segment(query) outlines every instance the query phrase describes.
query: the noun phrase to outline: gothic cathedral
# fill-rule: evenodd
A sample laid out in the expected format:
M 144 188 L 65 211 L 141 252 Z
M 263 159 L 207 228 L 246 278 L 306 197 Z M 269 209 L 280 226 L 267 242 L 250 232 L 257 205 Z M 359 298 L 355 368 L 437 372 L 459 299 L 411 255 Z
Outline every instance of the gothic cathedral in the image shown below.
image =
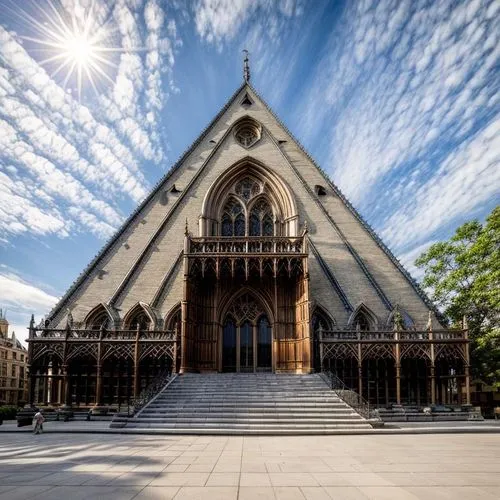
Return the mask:
M 67 404 L 72 406 L 117 405 L 138 396 L 161 371 L 192 372 L 268 372 L 307 373 L 328 369 L 374 404 L 452 402 L 451 397 L 466 402 L 469 390 L 467 330 L 444 330 L 424 293 L 322 170 L 315 163 L 246 79 L 199 137 L 87 267 L 40 327 L 31 323 L 29 343 L 30 402 Z M 452 378 L 456 392 L 449 393 Z

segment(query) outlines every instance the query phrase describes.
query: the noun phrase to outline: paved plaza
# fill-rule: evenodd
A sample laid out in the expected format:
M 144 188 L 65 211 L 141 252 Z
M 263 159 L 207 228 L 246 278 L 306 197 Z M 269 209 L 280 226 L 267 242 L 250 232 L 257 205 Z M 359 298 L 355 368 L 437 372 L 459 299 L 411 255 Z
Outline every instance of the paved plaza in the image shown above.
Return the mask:
M 49 433 L 37 436 L 27 433 L 1 433 L 0 438 L 0 499 L 77 499 L 91 498 L 124 500 L 131 499 L 236 499 L 240 500 L 275 499 L 341 500 L 360 499 L 498 499 L 500 495 L 500 434 L 387 435 L 274 437 L 208 436 L 150 436 L 107 434 L 67 434 Z

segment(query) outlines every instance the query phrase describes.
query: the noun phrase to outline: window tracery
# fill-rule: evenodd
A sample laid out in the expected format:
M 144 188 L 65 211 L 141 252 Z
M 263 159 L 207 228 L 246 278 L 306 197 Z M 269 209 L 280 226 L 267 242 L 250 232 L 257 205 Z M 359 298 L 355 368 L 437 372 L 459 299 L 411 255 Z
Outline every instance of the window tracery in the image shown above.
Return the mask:
M 249 148 L 255 144 L 261 137 L 261 127 L 259 123 L 251 119 L 247 118 L 241 121 L 235 126 L 234 131 L 234 136 L 236 140 L 239 144 L 245 148 Z
M 102 328 L 108 329 L 112 329 L 114 327 L 114 323 L 110 315 L 108 310 L 101 304 L 100 304 L 90 311 L 85 320 L 85 327 L 94 330 L 98 330 Z
M 250 212 L 249 231 L 250 236 L 274 236 L 274 227 L 272 210 L 268 202 L 263 198 L 261 198 L 253 205 Z
M 230 316 L 236 319 L 236 322 L 240 324 L 244 321 L 247 320 L 251 322 L 255 322 L 256 318 L 262 313 L 262 309 L 258 303 L 252 295 L 245 293 L 233 301 L 227 313 Z
M 221 223 L 221 232 L 222 236 L 245 236 L 245 215 L 243 206 L 239 201 L 233 198 L 230 198 L 224 207 Z
M 262 192 L 263 188 L 259 182 L 254 179 L 250 177 L 246 177 L 240 181 L 236 183 L 235 188 L 235 193 L 245 200 L 247 202 L 252 198 L 256 196 Z
M 104 310 L 100 312 L 93 318 L 92 318 L 87 328 L 89 328 L 93 330 L 98 330 L 101 328 L 109 328 L 110 324 L 110 319 L 108 313 Z
M 274 236 L 275 232 L 274 215 L 272 207 L 267 198 L 261 195 L 265 192 L 265 184 L 251 177 L 247 176 L 236 183 L 225 204 L 222 213 L 220 221 L 220 232 L 222 236 Z M 260 196 L 255 202 L 254 199 Z

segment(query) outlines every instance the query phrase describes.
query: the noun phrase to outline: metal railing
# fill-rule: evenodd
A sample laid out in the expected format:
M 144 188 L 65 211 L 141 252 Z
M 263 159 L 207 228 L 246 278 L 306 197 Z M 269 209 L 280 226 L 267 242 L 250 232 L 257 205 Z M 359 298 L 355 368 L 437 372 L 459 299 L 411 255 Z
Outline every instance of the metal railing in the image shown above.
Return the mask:
M 89 341 L 112 340 L 135 341 L 138 335 L 140 341 L 149 340 L 162 341 L 176 341 L 177 332 L 174 330 L 149 330 L 145 329 L 137 331 L 137 329 L 130 330 L 118 329 L 103 329 L 69 328 L 32 328 L 30 332 L 30 337 L 29 341 L 36 339 L 50 340 L 52 339 L 74 341 L 81 341 L 79 340 Z
M 321 341 L 327 342 L 342 341 L 375 341 L 398 342 L 403 343 L 407 342 L 430 341 L 437 343 L 442 341 L 447 342 L 454 342 L 467 340 L 466 330 L 436 330 L 432 331 L 424 330 L 392 330 L 366 331 L 352 329 L 338 330 L 327 330 L 321 329 Z
M 164 370 L 157 375 L 150 383 L 146 388 L 142 390 L 138 397 L 131 400 L 133 412 L 134 415 L 138 413 L 145 406 L 162 391 L 165 386 L 172 378 L 172 373 L 168 370 Z
M 357 393 L 350 388 L 334 373 L 331 371 L 327 370 L 322 372 L 323 377 L 325 378 L 330 387 L 344 402 L 355 410 L 359 414 L 366 419 L 381 421 L 380 417 L 370 403 Z
M 302 254 L 307 252 L 303 236 L 292 237 L 277 236 L 270 236 L 268 237 L 205 237 L 189 238 L 188 254 L 272 254 Z

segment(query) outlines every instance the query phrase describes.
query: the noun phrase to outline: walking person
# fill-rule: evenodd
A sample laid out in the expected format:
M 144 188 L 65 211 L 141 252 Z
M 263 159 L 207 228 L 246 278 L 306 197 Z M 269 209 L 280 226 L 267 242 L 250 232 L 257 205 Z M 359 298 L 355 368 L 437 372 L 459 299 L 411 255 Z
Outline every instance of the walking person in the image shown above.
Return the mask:
M 43 423 L 45 419 L 42 413 L 42 410 L 38 410 L 34 417 L 35 424 L 34 429 L 34 434 L 41 434 L 43 431 Z

